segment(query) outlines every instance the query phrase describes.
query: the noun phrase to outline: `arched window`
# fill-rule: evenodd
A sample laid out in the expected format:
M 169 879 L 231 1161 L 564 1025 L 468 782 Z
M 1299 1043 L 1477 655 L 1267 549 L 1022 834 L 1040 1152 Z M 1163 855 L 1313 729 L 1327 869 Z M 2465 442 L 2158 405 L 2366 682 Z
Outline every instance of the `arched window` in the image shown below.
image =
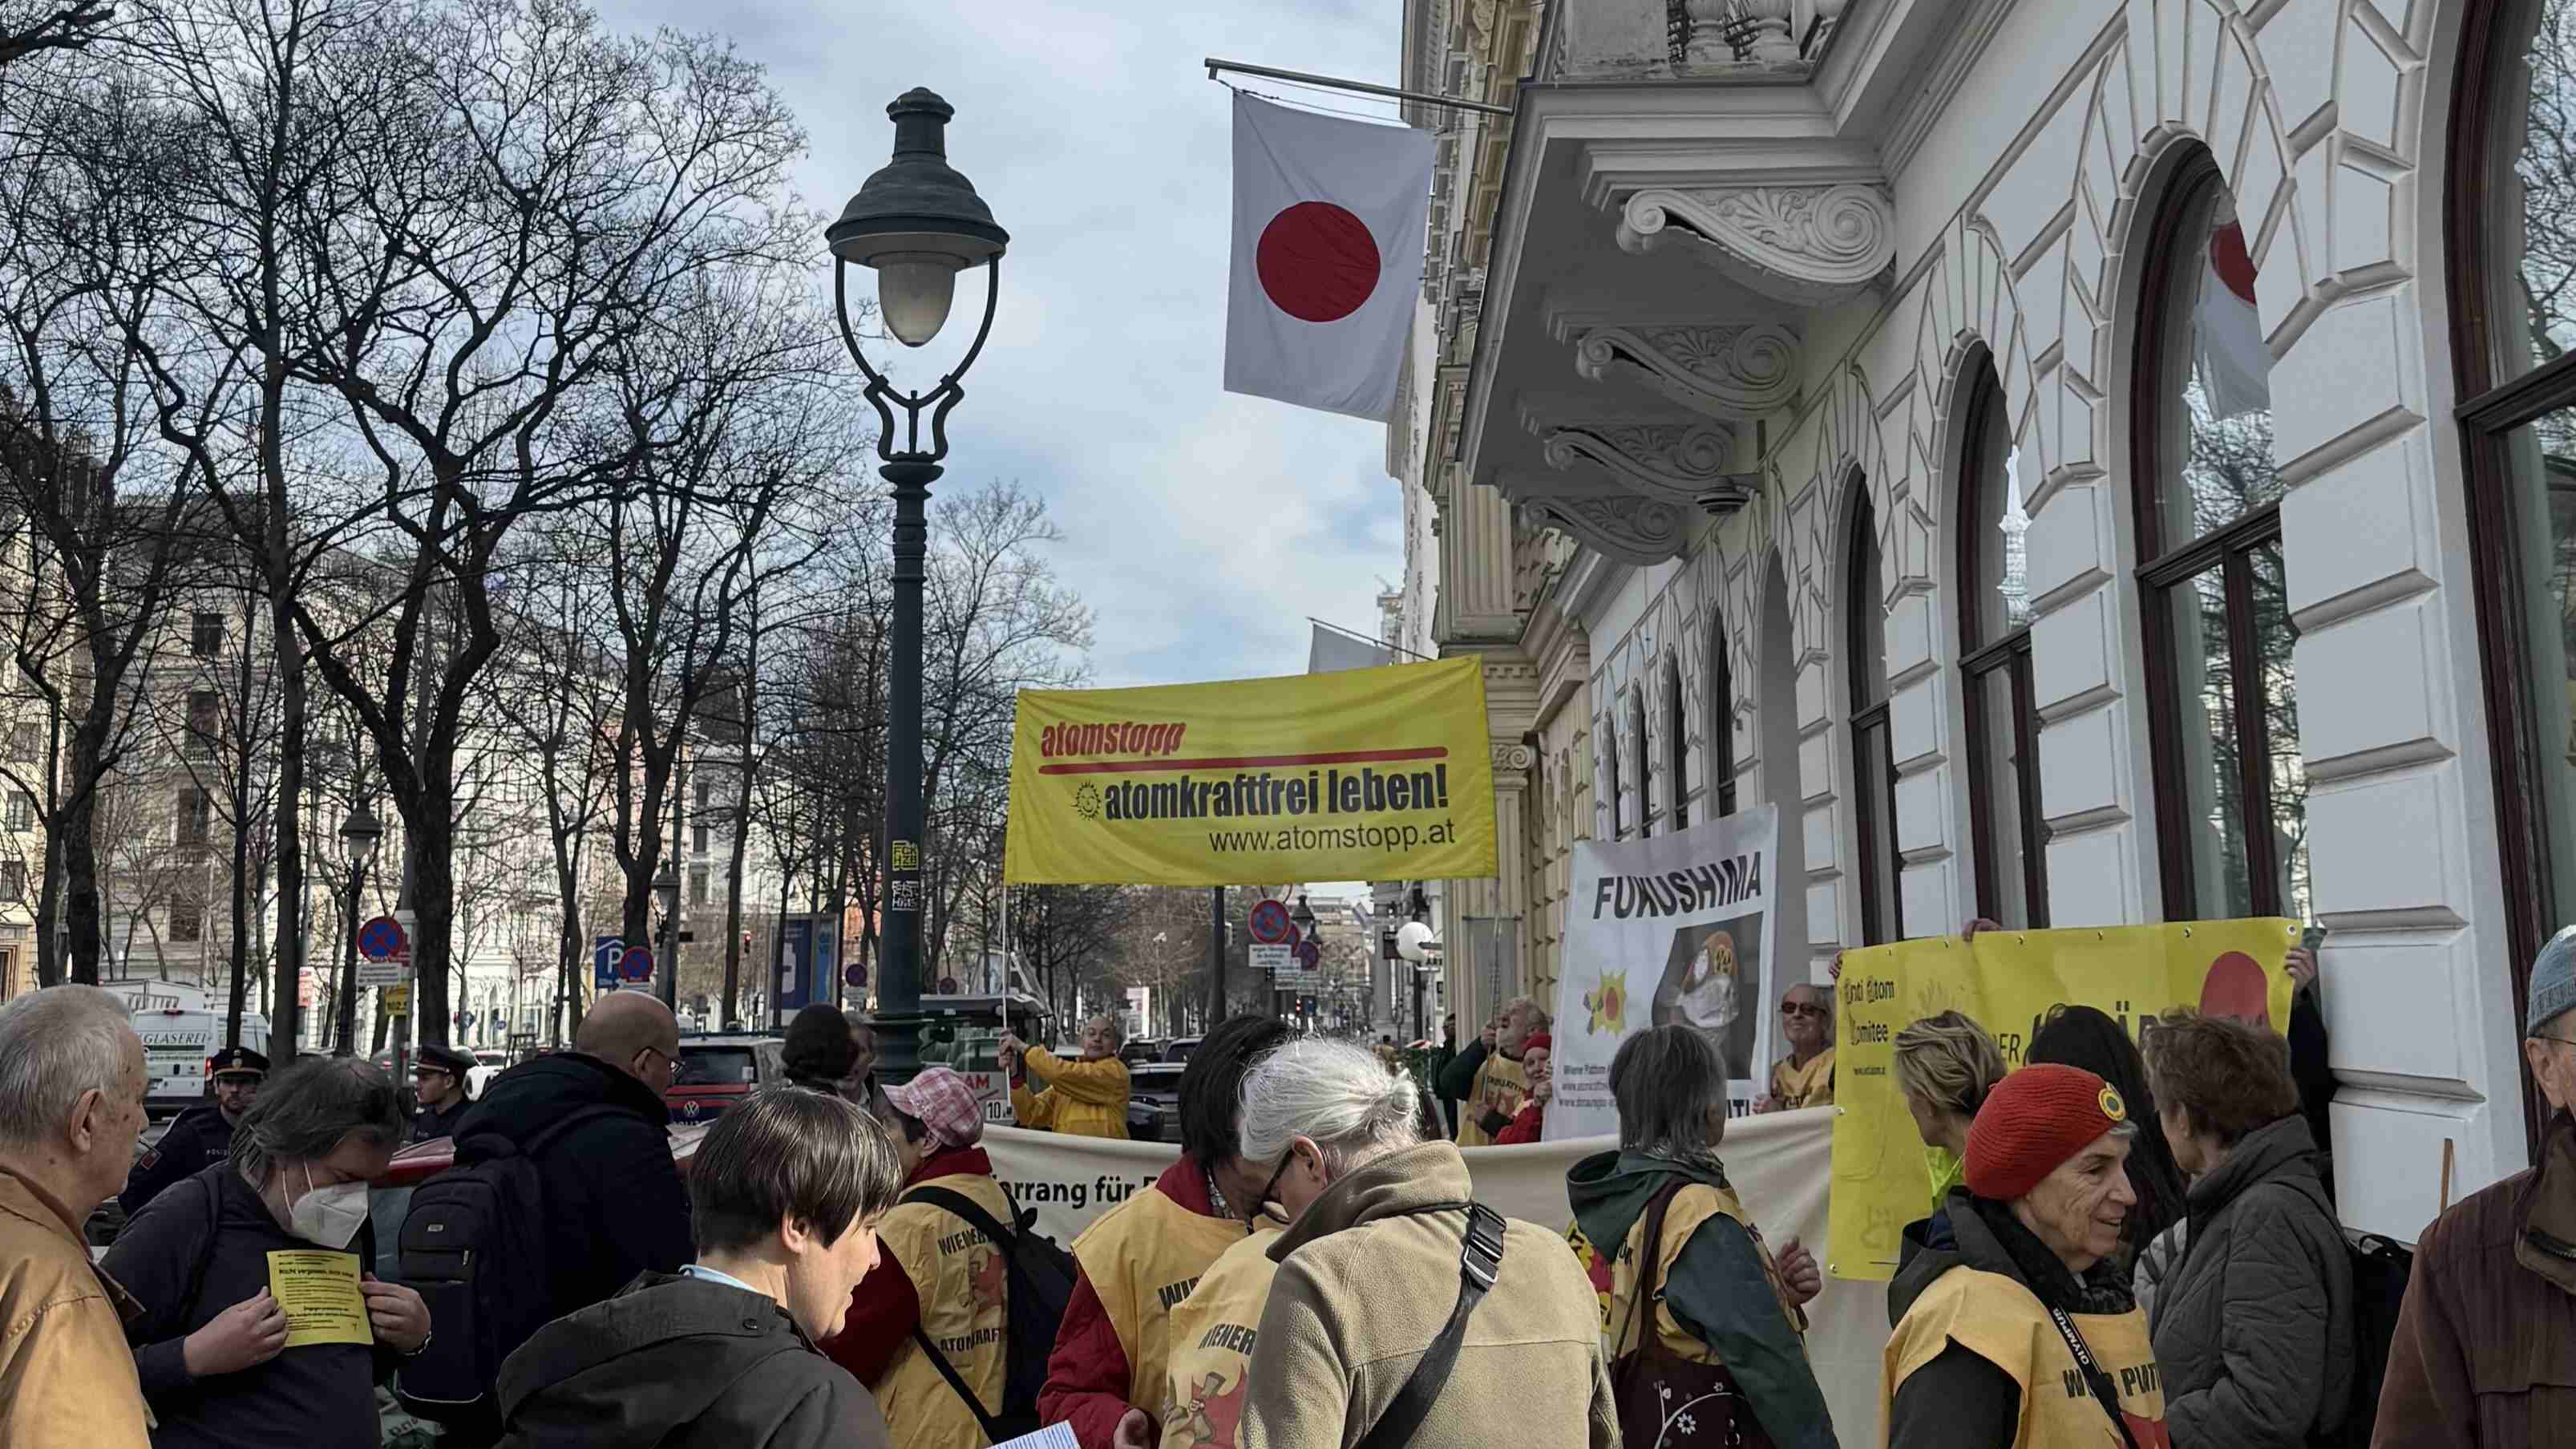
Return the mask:
M 1850 484 L 1855 494 L 1846 559 L 1844 598 L 1854 763 L 1854 802 L 1859 841 L 1862 944 L 1883 944 L 1901 940 L 1903 933 L 1895 827 L 1894 769 L 1882 609 L 1880 555 L 1873 512 L 1860 478 Z
M 1615 699 L 1601 718 L 1601 738 L 1598 744 L 1601 759 L 1605 762 L 1607 800 L 1604 808 L 1610 840 L 1625 839 L 1628 825 L 1623 815 L 1624 795 L 1617 721 L 1618 710 Z
M 1652 797 L 1646 699 L 1647 686 L 1642 677 L 1629 694 L 1628 744 L 1634 753 L 1634 780 L 1638 798 L 1636 812 L 1641 837 L 1654 834 L 1656 814 Z
M 2296 636 L 2287 607 L 2268 382 L 2269 355 L 2257 314 L 2246 225 L 2208 152 L 2196 151 L 2180 163 L 2149 239 L 2132 426 L 2137 534 L 2165 918 L 2172 920 L 2309 914 L 2304 777 L 2300 759 L 2292 653 Z
M 1961 657 L 1976 914 L 2011 928 L 2047 926 L 2044 833 L 2041 821 L 2031 647 L 2023 543 L 2026 528 L 2005 399 L 1990 357 L 1982 352 L 1967 363 L 1958 430 L 1959 509 L 1957 527 Z
M 2463 69 L 2454 94 L 2452 184 L 2445 216 L 2446 257 L 2467 477 L 2468 522 L 2499 829 L 2498 842 L 2516 1020 L 2527 1006 L 2527 965 L 2552 933 L 2576 913 L 2576 176 L 2566 165 L 2567 140 L 2576 127 L 2576 2 L 2523 0 L 2470 9 L 2463 39 Z M 2549 1112 L 2534 1099 L 2534 1141 Z
M 1726 630 L 1722 614 L 1712 610 L 1708 619 L 1707 712 L 1706 738 L 1709 778 L 1712 782 L 1710 816 L 1719 819 L 1736 812 L 1736 766 L 1733 754 L 1733 689 Z
M 1678 831 L 1686 827 L 1688 821 L 1686 747 L 1682 686 L 1677 657 L 1667 654 L 1663 672 L 1663 686 L 1666 709 L 1668 792 L 1670 803 L 1670 829 Z

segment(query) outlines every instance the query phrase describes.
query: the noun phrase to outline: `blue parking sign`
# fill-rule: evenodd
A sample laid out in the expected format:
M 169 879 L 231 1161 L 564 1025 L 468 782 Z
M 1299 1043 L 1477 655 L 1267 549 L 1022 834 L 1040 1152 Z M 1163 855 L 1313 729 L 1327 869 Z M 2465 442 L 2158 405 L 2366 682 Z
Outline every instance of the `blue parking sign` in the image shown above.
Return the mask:
M 619 986 L 618 965 L 624 953 L 624 942 L 620 936 L 596 936 L 593 953 L 595 985 L 600 990 L 611 990 Z

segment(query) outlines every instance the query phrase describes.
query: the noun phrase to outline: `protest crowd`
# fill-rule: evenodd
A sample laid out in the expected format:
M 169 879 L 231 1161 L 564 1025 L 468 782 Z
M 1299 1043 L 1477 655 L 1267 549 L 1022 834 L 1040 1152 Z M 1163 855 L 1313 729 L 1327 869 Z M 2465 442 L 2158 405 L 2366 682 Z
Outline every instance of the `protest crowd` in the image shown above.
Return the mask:
M 23 1448 L 379 1443 L 380 1389 L 456 1444 L 980 1448 L 1056 1427 L 1082 1449 L 1379 1449 L 1406 1444 L 1831 1446 L 1841 1442 L 1805 1340 L 1824 1273 L 1805 1245 L 1768 1236 L 1725 1166 L 1730 1071 L 1710 1033 L 1676 1020 L 1628 1036 L 1607 1068 L 1619 1136 L 1566 1174 L 1570 1225 L 1518 1221 L 1478 1201 L 1468 1152 L 1539 1139 L 1553 1080 L 1550 1014 L 1516 1001 L 1424 1084 L 1386 1050 L 1242 1014 L 1208 1032 L 1181 1077 L 1178 1157 L 1065 1246 L 1041 1236 L 997 1175 L 976 1090 L 949 1066 L 880 1084 L 867 1025 L 809 1006 L 789 1031 L 790 1080 L 743 1097 L 678 1164 L 665 1133 L 679 1027 L 649 993 L 603 996 L 569 1050 L 522 1062 L 464 1104 L 455 1054 L 424 1052 L 412 1100 L 363 1059 L 223 1054 L 212 1094 L 143 1154 L 145 1054 L 121 1001 L 69 984 L 0 1005 L 0 1443 Z M 2427 1229 L 2401 1291 L 2374 1276 L 2336 1221 L 2320 1112 L 2300 1085 L 2320 987 L 2312 954 L 2292 950 L 2293 1032 L 2176 1007 L 2139 1043 L 2098 1010 L 2070 1005 L 2041 1024 L 2015 1070 L 1978 1020 L 1946 1009 L 1896 1035 L 1891 1076 L 1918 1132 L 1932 1191 L 1903 1233 L 1877 1387 L 1886 1443 L 1916 1449 L 2353 1444 L 2491 1446 L 2576 1443 L 2576 1124 L 2576 928 L 2553 939 L 2533 968 L 2524 1053 L 2555 1117 L 2542 1165 L 2455 1204 Z M 1017 1120 L 1061 1134 L 1121 1137 L 1127 1085 L 1115 1019 L 1093 1018 L 1070 1056 L 1007 1037 Z M 1833 991 L 1798 985 L 1780 1001 L 1783 1055 L 1757 1111 L 1832 1105 Z M 414 1191 L 395 1243 L 379 1240 L 367 1190 L 402 1144 L 431 1129 L 455 1140 L 457 1166 Z M 84 1229 L 111 1198 L 129 1215 L 101 1256 Z

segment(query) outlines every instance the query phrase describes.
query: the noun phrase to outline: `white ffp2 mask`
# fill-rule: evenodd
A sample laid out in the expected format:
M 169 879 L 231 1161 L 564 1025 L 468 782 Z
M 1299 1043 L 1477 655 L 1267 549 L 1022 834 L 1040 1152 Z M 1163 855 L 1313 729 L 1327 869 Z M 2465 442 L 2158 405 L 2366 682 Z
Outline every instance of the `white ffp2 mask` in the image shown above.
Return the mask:
M 362 1180 L 321 1187 L 313 1186 L 309 1164 L 305 1166 L 309 1189 L 290 1206 L 290 1228 L 296 1235 L 318 1245 L 337 1250 L 346 1248 L 367 1218 L 369 1210 L 368 1185 Z

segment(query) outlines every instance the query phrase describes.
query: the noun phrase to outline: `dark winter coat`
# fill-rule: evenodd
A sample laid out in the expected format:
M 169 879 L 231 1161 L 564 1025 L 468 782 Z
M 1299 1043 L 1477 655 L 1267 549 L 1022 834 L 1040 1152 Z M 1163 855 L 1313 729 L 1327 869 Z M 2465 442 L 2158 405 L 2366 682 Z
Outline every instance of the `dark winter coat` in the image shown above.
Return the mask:
M 760 1293 L 694 1277 L 647 1273 L 612 1298 L 546 1325 L 503 1363 L 498 1390 L 506 1427 L 502 1449 L 562 1449 L 653 1445 L 665 1449 L 886 1449 L 890 1436 L 873 1396 L 843 1369 L 823 1355 L 776 1301 Z
M 2193 1182 L 2186 1195 L 2188 1230 L 2184 1255 L 2159 1289 L 2152 1342 L 2163 1378 L 2167 1428 L 2176 1448 L 2294 1446 L 2340 1425 L 2348 1407 L 2354 1358 L 2351 1258 L 2316 1175 L 2314 1142 L 2304 1117 L 2292 1115 L 2245 1135 L 2215 1169 Z
M 280 1226 L 261 1196 L 227 1163 L 205 1169 L 161 1193 L 121 1234 L 102 1265 L 145 1309 L 126 1326 L 144 1394 L 158 1422 L 153 1434 L 154 1449 L 188 1449 L 193 1446 L 374 1444 L 379 1433 L 375 1388 L 400 1361 L 391 1349 L 372 1345 L 310 1344 L 285 1350 L 264 1363 L 230 1374 L 193 1379 L 183 1363 L 184 1339 L 228 1308 L 270 1288 L 269 1252 L 315 1250 Z M 374 1258 L 371 1230 L 365 1225 L 347 1249 L 365 1265 Z
M 472 1105 L 461 1095 L 444 1108 L 419 1107 L 413 1115 L 408 1141 L 414 1144 L 452 1137 Z
M 129 1218 L 137 1214 L 161 1192 L 200 1171 L 227 1161 L 234 1127 L 217 1106 L 209 1101 L 189 1108 L 174 1120 L 161 1138 L 135 1161 L 126 1187 L 118 1196 L 118 1203 Z
M 2563 1112 L 2555 1114 L 2538 1165 L 2456 1203 L 2423 1232 L 2390 1353 L 2376 1421 L 2375 1443 L 2407 1449 L 2499 1449 L 2576 1444 L 2576 1124 Z
M 694 1257 L 688 1198 L 672 1159 L 665 1103 L 638 1079 L 604 1061 L 574 1052 L 535 1058 L 496 1076 L 456 1129 L 460 1161 L 476 1159 L 475 1138 L 490 1133 L 521 1144 L 571 1112 L 603 1104 L 617 1110 L 578 1124 L 546 1143 L 535 1159 L 544 1197 L 549 1318 L 557 1318 L 610 1297 L 644 1272 L 672 1273 Z

